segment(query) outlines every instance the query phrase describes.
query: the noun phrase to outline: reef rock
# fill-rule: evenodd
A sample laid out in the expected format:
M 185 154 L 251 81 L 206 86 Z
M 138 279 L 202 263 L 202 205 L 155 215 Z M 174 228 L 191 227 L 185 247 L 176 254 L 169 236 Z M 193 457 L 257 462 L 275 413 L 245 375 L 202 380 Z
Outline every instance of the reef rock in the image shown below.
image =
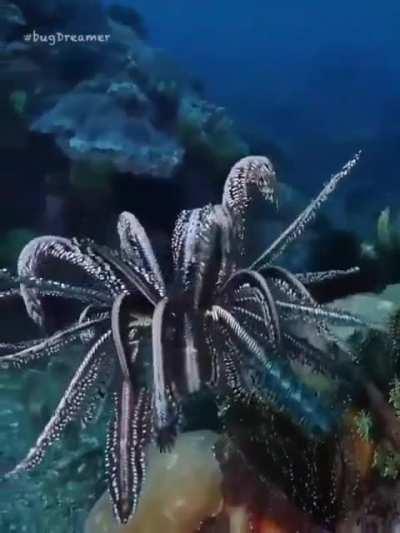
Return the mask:
M 373 293 L 359 294 L 353 295 L 333 301 L 331 305 L 336 308 L 351 312 L 363 318 L 366 322 L 382 328 L 386 327 L 392 314 L 396 311 L 400 304 L 400 283 L 386 286 L 385 290 L 378 294 Z M 355 331 L 355 327 L 346 327 L 338 326 L 334 328 L 340 337 L 347 340 Z
M 99 0 L 90 0 L 90 6 L 83 7 L 76 0 L 57 2 L 47 0 L 36 6 L 23 0 L 17 0 L 4 6 L 11 22 L 17 17 L 23 27 L 24 35 L 31 33 L 29 42 L 24 40 L 23 35 L 3 31 L 8 67 L 3 76 L 10 89 L 24 92 L 29 103 L 22 117 L 28 129 L 48 136 L 49 140 L 54 140 L 67 159 L 112 162 L 117 173 L 166 178 L 173 176 L 184 162 L 184 156 L 201 148 L 210 173 L 221 166 L 225 173 L 232 163 L 248 151 L 247 147 L 236 133 L 225 111 L 210 104 L 193 88 L 193 83 L 164 53 L 152 47 L 144 40 L 146 32 L 140 16 L 134 9 L 116 3 L 105 9 Z M 88 42 L 54 41 L 60 35 L 102 36 L 99 40 L 92 39 Z M 19 69 L 21 62 L 29 62 L 35 74 Z M 21 71 L 16 79 L 16 67 Z M 89 23 L 87 16 L 88 9 L 91 14 Z
M 52 109 L 33 123 L 32 130 L 54 134 L 58 145 L 67 154 L 70 159 L 77 160 L 112 162 L 118 171 L 162 177 L 169 177 L 182 161 L 183 149 L 165 134 L 155 129 L 147 118 L 128 117 L 124 111 L 117 104 L 113 95 L 120 94 L 112 84 L 107 94 L 103 94 L 77 89 L 63 96 Z
M 208 431 L 196 431 L 179 435 L 175 447 L 171 452 L 161 454 L 154 445 L 149 452 L 149 472 L 136 513 L 127 525 L 122 526 L 117 523 L 113 515 L 108 494 L 104 494 L 91 510 L 85 526 L 85 533 L 286 533 L 311 533 L 313 524 L 307 516 L 296 508 L 279 490 L 260 481 L 245 457 L 227 437 Z
M 194 158 L 204 161 L 215 162 L 215 170 L 217 174 L 224 170 L 242 157 L 248 155 L 248 147 L 234 131 L 233 125 L 224 108 L 215 106 L 206 101 L 202 100 L 194 93 L 186 93 L 180 103 L 178 113 L 178 132 L 182 141 L 188 148 Z
M 104 495 L 96 504 L 92 510 L 86 523 L 85 533 L 191 533 L 197 529 L 203 520 L 217 513 L 222 505 L 221 486 L 222 477 L 218 463 L 214 456 L 213 448 L 218 436 L 210 431 L 184 433 L 178 437 L 176 444 L 171 452 L 161 454 L 154 445 L 149 452 L 149 470 L 139 505 L 135 515 L 126 526 L 119 526 L 113 516 L 108 494 Z

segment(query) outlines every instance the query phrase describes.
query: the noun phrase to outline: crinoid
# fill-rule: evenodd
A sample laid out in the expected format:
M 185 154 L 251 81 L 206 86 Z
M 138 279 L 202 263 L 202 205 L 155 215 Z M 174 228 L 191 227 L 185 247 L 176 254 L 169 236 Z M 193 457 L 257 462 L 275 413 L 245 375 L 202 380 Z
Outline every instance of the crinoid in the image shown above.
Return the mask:
M 313 201 L 255 262 L 244 268 L 244 237 L 249 205 L 260 193 L 268 202 L 275 202 L 277 193 L 276 175 L 270 162 L 266 157 L 248 157 L 238 162 L 229 173 L 223 192 L 222 203 L 182 212 L 177 220 L 172 239 L 174 279 L 167 287 L 146 233 L 134 215 L 126 212 L 120 215 L 118 227 L 121 248 L 117 251 L 90 241 L 48 236 L 32 240 L 21 253 L 16 277 L 5 271 L 2 276 L 10 282 L 10 288 L 0 294 L 1 299 L 22 295 L 29 316 L 41 327 L 45 323 L 44 296 L 74 299 L 83 305 L 79 319 L 68 327 L 42 339 L 13 345 L 3 345 L 0 368 L 23 368 L 38 361 L 52 358 L 73 342 L 91 344 L 53 415 L 29 453 L 8 476 L 33 468 L 41 462 L 47 450 L 73 419 L 92 411 L 96 396 L 96 383 L 105 376 L 115 404 L 106 451 L 109 487 L 115 513 L 121 522 L 126 522 L 135 510 L 145 475 L 147 446 L 154 438 L 162 449 L 171 447 L 182 422 L 182 406 L 187 396 L 204 388 L 219 397 L 231 395 L 253 397 L 281 411 L 311 434 L 322 435 L 329 433 L 337 422 L 334 409 L 329 409 L 318 395 L 300 380 L 291 363 L 304 360 L 308 366 L 340 379 L 354 381 L 358 378 L 349 354 L 340 350 L 330 351 L 312 344 L 302 330 L 312 330 L 320 339 L 334 339 L 328 327 L 329 322 L 363 326 L 362 321 L 348 313 L 318 305 L 306 287 L 314 283 L 349 274 L 343 271 L 293 275 L 283 268 L 272 265 L 291 242 L 298 238 L 342 179 L 347 176 L 359 158 L 358 153 L 327 184 Z M 152 377 L 147 370 L 143 348 L 147 338 L 152 342 Z M 384 402 L 373 389 L 375 406 Z M 67 271 L 76 282 L 65 283 Z

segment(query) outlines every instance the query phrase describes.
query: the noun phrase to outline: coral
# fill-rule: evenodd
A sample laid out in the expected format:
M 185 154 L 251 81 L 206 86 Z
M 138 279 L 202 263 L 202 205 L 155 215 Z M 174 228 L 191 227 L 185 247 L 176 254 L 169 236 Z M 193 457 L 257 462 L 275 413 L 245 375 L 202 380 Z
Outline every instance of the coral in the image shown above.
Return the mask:
M 373 421 L 370 413 L 369 413 L 364 410 L 362 410 L 356 415 L 355 422 L 357 432 L 362 440 L 369 442 L 373 440 L 372 432 L 373 426 Z
M 54 108 L 32 124 L 32 129 L 44 133 L 54 133 L 59 146 L 71 159 L 105 163 L 112 162 L 119 171 L 154 176 L 169 177 L 182 161 L 183 151 L 172 139 L 154 129 L 150 122 L 146 119 L 128 118 L 123 111 L 115 103 L 110 94 L 103 94 L 82 90 L 78 87 L 60 99 Z M 112 129 L 108 128 L 112 124 Z
M 123 173 L 152 177 L 168 178 L 175 175 L 178 169 L 186 160 L 184 156 L 192 151 L 194 136 L 196 147 L 199 143 L 207 154 L 206 161 L 210 173 L 218 168 L 225 172 L 234 161 L 247 153 L 247 148 L 234 132 L 233 125 L 226 114 L 204 101 L 193 89 L 190 79 L 161 51 L 151 48 L 144 40 L 146 33 L 139 14 L 131 7 L 115 4 L 103 9 L 99 0 L 90 0 L 91 21 L 89 25 L 82 6 L 76 0 L 62 1 L 61 5 L 49 0 L 35 7 L 24 0 L 15 3 L 26 20 L 27 26 L 42 34 L 53 34 L 62 30 L 86 33 L 100 33 L 110 35 L 109 43 L 47 45 L 32 42 L 12 53 L 7 61 L 11 87 L 15 84 L 15 67 L 20 73 L 18 91 L 12 98 L 12 103 L 24 120 L 25 127 L 53 138 L 67 159 L 108 162 L 114 165 L 114 174 Z M 195 127 L 195 135 L 182 135 L 182 121 Z M 10 36 L 7 49 L 20 45 Z M 29 100 L 29 112 L 22 113 Z M 30 64 L 20 68 L 21 60 Z M 191 108 L 195 108 L 200 111 L 194 116 Z M 40 62 L 36 54 L 40 48 Z
M 4 229 L 19 225 L 35 227 L 40 226 L 43 232 L 53 232 L 70 235 L 88 235 L 101 241 L 108 238 L 108 228 L 120 211 L 131 208 L 132 202 L 142 203 L 147 195 L 162 197 L 165 191 L 173 197 L 173 202 L 160 202 L 163 207 L 154 218 L 147 209 L 143 221 L 148 222 L 167 239 L 167 231 L 183 202 L 190 207 L 209 200 L 215 193 L 215 178 L 223 178 L 235 160 L 247 152 L 235 148 L 243 143 L 226 113 L 222 126 L 205 126 L 208 155 L 200 162 L 195 160 L 188 138 L 180 135 L 179 121 L 181 105 L 188 98 L 200 107 L 215 107 L 206 103 L 200 89 L 195 89 L 191 77 L 163 52 L 145 41 L 146 31 L 136 10 L 116 2 L 107 7 L 99 0 L 86 0 L 85 6 L 78 0 L 44 0 L 38 4 L 27 0 L 17 0 L 3 5 L 5 16 L 0 22 L 0 51 L 2 62 L 0 145 L 2 160 L 1 180 L 7 180 L 5 207 L 2 218 Z M 33 32 L 54 37 L 57 33 L 107 34 L 108 42 L 72 43 L 43 43 L 23 40 L 23 35 Z M 54 218 L 43 214 L 48 201 L 48 178 L 49 174 L 60 176 L 64 184 L 70 177 L 72 181 L 57 194 L 61 207 L 56 226 L 50 222 Z M 24 26 L 8 22 L 14 11 L 20 12 Z M 27 181 L 25 162 L 29 153 L 31 174 Z M 26 192 L 22 200 L 20 192 L 22 186 Z
M 346 415 L 346 422 L 343 432 L 341 445 L 345 449 L 349 464 L 348 469 L 359 478 L 359 481 L 355 482 L 355 486 L 359 493 L 364 492 L 372 476 L 373 472 L 374 460 L 377 448 L 376 439 L 376 425 L 374 417 L 367 411 L 363 409 L 359 411 L 353 408 Z
M 394 480 L 398 478 L 400 474 L 400 453 L 386 446 L 380 445 L 376 451 L 374 457 L 374 461 L 373 465 L 377 470 L 382 478 Z
M 179 137 L 187 148 L 190 157 L 204 161 L 209 161 L 215 169 L 218 176 L 238 159 L 248 154 L 248 147 L 238 136 L 234 130 L 232 121 L 228 117 L 224 109 L 210 104 L 190 93 L 182 98 L 179 106 L 177 127 Z
M 393 409 L 395 417 L 399 420 L 400 414 L 400 400 L 399 361 L 399 314 L 398 305 L 393 303 L 388 314 L 384 314 L 384 322 L 388 327 L 384 330 L 369 331 L 365 338 L 360 338 L 358 334 L 353 333 L 351 341 L 354 350 L 358 353 L 359 363 L 384 393 Z M 365 444 L 373 447 L 373 461 L 371 466 L 382 479 L 397 479 L 400 473 L 400 454 L 397 448 L 391 443 L 387 442 L 382 434 L 375 418 L 367 410 L 363 409 L 354 415 L 354 424 L 358 435 Z M 398 302 L 397 290 L 389 286 L 383 293 L 389 295 Z M 362 298 L 356 306 L 352 305 L 351 309 L 354 313 L 366 304 Z M 375 299 L 379 301 L 379 297 L 375 295 Z M 378 314 L 382 312 L 378 308 Z
M 399 378 L 396 377 L 390 389 L 389 396 L 389 401 L 393 406 L 396 412 L 397 416 L 399 416 L 400 418 L 400 382 Z
M 138 85 L 133 80 L 123 79 L 120 81 L 114 81 L 107 87 L 107 94 L 113 96 L 117 102 L 123 106 L 130 114 L 142 114 L 151 109 L 151 102 L 147 96 Z

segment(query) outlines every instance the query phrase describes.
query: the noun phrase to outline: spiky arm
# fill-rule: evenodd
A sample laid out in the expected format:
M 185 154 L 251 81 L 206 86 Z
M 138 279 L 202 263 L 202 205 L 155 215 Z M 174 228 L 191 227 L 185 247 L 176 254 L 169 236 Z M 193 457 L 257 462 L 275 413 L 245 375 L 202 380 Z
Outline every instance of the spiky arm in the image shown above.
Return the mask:
M 267 360 L 265 351 L 262 347 L 249 333 L 233 315 L 231 312 L 218 305 L 214 305 L 211 311 L 211 315 L 214 321 L 217 322 L 221 321 L 227 331 L 237 339 L 237 343 L 242 346 L 242 349 L 254 355 L 258 359 L 261 364 L 267 364 Z
M 114 513 L 119 522 L 126 523 L 131 515 L 135 512 L 145 477 L 146 469 L 146 449 L 152 437 L 151 397 L 143 387 L 139 392 L 135 393 L 130 382 L 122 378 L 121 389 L 114 395 L 114 414 L 108 434 L 106 452 L 106 465 L 109 490 L 113 504 Z
M 96 327 L 109 320 L 109 313 L 103 313 L 99 317 L 76 324 L 66 329 L 57 332 L 53 335 L 47 338 L 42 339 L 32 345 L 29 341 L 27 346 L 17 351 L 10 354 L 5 354 L 0 357 L 0 369 L 7 370 L 11 368 L 23 368 L 34 362 L 48 358 L 59 352 L 66 347 L 77 340 L 81 341 L 90 333 L 89 337 L 93 338 Z
M 273 296 L 267 282 L 262 275 L 254 271 L 244 269 L 236 272 L 228 281 L 221 290 L 221 295 L 231 295 L 230 301 L 238 308 L 243 308 L 244 313 L 246 310 L 246 306 L 239 302 L 235 301 L 235 292 L 244 287 L 252 289 L 255 295 L 259 295 L 259 303 L 263 314 L 264 322 L 264 327 L 266 334 L 266 338 L 270 348 L 274 351 L 279 351 L 281 339 L 281 334 L 278 315 Z
M 122 292 L 125 288 L 111 268 L 94 255 L 91 256 L 84 252 L 78 243 L 65 238 L 53 236 L 45 236 L 34 239 L 27 244 L 20 254 L 18 261 L 18 275 L 29 280 L 41 277 L 47 261 L 54 260 L 77 268 L 111 296 Z M 21 293 L 29 316 L 40 326 L 44 326 L 44 315 L 39 288 L 33 288 L 21 283 Z
M 153 316 L 152 336 L 153 366 L 154 406 L 154 416 L 156 437 L 161 450 L 167 449 L 171 447 L 175 440 L 179 415 L 178 408 L 174 398 L 169 377 L 168 358 L 168 354 L 166 350 L 165 335 L 168 299 L 164 298 L 156 307 Z
M 233 391 L 235 395 L 242 396 L 245 400 L 254 396 L 263 404 L 268 403 L 283 411 L 299 425 L 303 425 L 317 434 L 324 434 L 329 432 L 335 423 L 335 418 L 327 406 L 322 403 L 309 388 L 298 380 L 287 361 L 277 357 L 265 357 L 261 358 L 255 350 L 257 343 L 247 332 L 245 336 L 225 313 L 219 313 L 220 323 L 216 325 L 217 330 L 221 327 L 220 334 L 223 338 L 220 342 L 224 345 L 223 349 L 226 380 L 228 385 Z M 261 365 L 252 364 L 252 355 L 256 356 Z M 251 373 L 250 368 L 257 369 Z M 262 350 L 262 346 L 258 346 L 258 350 Z
M 129 342 L 127 338 L 124 337 L 123 332 L 130 332 L 132 337 L 132 334 L 137 332 L 130 327 L 129 320 L 131 320 L 129 313 L 129 295 L 123 294 L 117 297 L 113 305 L 111 315 L 112 334 L 113 336 L 114 345 L 123 377 L 127 381 L 133 383 L 134 379 L 133 368 L 139 349 L 139 341 L 135 341 L 131 338 Z
M 19 286 L 0 293 L 0 298 L 6 297 L 9 292 L 9 297 L 14 296 L 21 296 L 21 292 L 20 285 L 23 285 L 25 289 L 35 289 L 39 296 L 50 296 L 68 298 L 86 303 L 90 303 L 94 305 L 110 305 L 112 302 L 112 296 L 105 291 L 93 289 L 87 287 L 71 285 L 67 283 L 45 279 L 41 277 L 33 276 L 29 277 L 25 276 L 16 276 L 3 269 L 0 273 L 0 279 L 3 279 L 10 284 L 16 284 Z
M 222 204 L 233 216 L 238 227 L 239 238 L 243 239 L 244 226 L 247 214 L 247 210 L 256 193 L 260 194 L 266 200 L 275 204 L 277 199 L 277 182 L 275 172 L 271 162 L 268 158 L 261 156 L 248 156 L 238 161 L 232 168 L 226 180 L 223 192 Z
M 0 300 L 6 300 L 17 297 L 21 296 L 20 289 L 18 288 L 13 288 L 1 291 L 0 292 Z
M 118 232 L 120 239 L 120 246 L 123 259 L 142 277 L 146 280 L 148 284 L 154 288 L 160 298 L 165 297 L 166 289 L 162 274 L 157 260 L 149 239 L 143 227 L 135 216 L 128 212 L 124 212 L 119 216 L 118 227 Z
M 315 272 L 299 273 L 295 274 L 298 281 L 305 285 L 311 285 L 318 284 L 326 282 L 339 280 L 344 279 L 360 272 L 359 267 L 353 267 L 345 270 L 341 270 L 319 271 Z
M 269 248 L 258 257 L 252 264 L 250 268 L 259 270 L 267 264 L 275 261 L 284 251 L 288 245 L 302 235 L 307 226 L 314 220 L 319 210 L 326 201 L 335 190 L 338 185 L 350 172 L 357 163 L 360 157 L 361 153 L 360 151 L 355 154 L 353 158 L 347 162 L 339 172 L 331 177 L 331 178 L 318 195 L 305 209 L 287 228 L 272 244 Z
M 368 324 L 359 317 L 350 313 L 330 307 L 328 308 L 317 305 L 313 306 L 292 303 L 288 302 L 276 301 L 276 305 L 281 311 L 286 313 L 287 318 L 293 318 L 297 319 L 303 315 L 314 317 L 316 321 L 325 320 L 333 324 L 357 327 L 367 327 L 371 326 Z
M 6 477 L 13 476 L 21 472 L 31 470 L 40 464 L 49 448 L 61 435 L 69 423 L 78 416 L 89 392 L 96 382 L 102 363 L 103 359 L 106 355 L 106 345 L 111 336 L 111 331 L 106 331 L 97 341 L 90 350 L 76 372 L 59 404 L 50 420 L 47 424 L 34 445 L 30 450 L 27 455 Z

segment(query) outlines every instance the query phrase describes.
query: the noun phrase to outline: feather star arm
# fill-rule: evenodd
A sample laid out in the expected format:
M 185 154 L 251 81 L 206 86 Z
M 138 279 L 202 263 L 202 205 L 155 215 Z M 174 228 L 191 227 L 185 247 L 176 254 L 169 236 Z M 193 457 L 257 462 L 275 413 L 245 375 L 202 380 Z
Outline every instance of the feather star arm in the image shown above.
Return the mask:
M 281 255 L 288 245 L 302 235 L 307 226 L 314 220 L 319 210 L 334 191 L 340 182 L 348 175 L 359 160 L 361 153 L 359 150 L 343 167 L 337 174 L 333 175 L 327 184 L 323 188 L 316 198 L 310 202 L 310 203 L 305 209 L 287 228 L 272 244 L 269 248 L 258 257 L 252 264 L 250 268 L 260 270 L 263 266 L 276 260 Z
M 62 433 L 70 422 L 78 416 L 89 392 L 95 383 L 99 373 L 103 359 L 106 355 L 105 346 L 111 335 L 111 331 L 109 330 L 101 336 L 89 351 L 76 372 L 54 413 L 37 440 L 35 444 L 30 450 L 25 458 L 10 472 L 6 476 L 7 478 L 18 474 L 24 471 L 28 471 L 33 469 L 41 463 L 47 451 L 54 442 L 59 439 Z

